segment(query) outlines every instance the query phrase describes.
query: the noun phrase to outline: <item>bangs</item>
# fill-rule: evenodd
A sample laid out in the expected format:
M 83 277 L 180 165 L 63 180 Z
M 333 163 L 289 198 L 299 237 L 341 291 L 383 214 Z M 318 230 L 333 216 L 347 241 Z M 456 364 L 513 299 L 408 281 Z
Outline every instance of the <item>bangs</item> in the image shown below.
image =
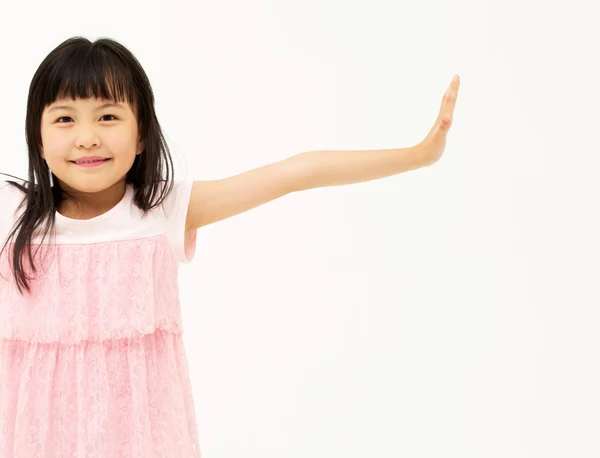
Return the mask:
M 42 106 L 46 106 L 63 99 L 82 99 L 95 98 L 109 100 L 115 102 L 128 102 L 133 111 L 137 113 L 137 104 L 135 86 L 130 72 L 127 68 L 125 62 L 121 61 L 115 54 L 105 52 L 99 47 L 93 47 L 86 49 L 76 49 L 71 53 L 64 54 L 60 60 L 55 62 L 51 69 L 47 73 L 47 80 L 43 85 L 46 89 L 42 95 Z

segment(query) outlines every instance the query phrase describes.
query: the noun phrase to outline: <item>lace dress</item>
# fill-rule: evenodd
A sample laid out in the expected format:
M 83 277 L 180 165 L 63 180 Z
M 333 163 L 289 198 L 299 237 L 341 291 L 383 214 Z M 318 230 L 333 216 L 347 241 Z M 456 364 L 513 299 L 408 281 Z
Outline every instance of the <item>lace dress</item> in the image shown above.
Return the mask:
M 175 458 L 200 457 L 194 404 L 183 342 L 177 272 L 179 263 L 190 261 L 195 251 L 195 233 L 183 235 L 192 182 L 187 181 L 177 185 L 162 206 L 145 216 L 133 203 L 133 190 L 129 186 L 122 201 L 108 212 L 90 220 L 73 220 L 57 214 L 56 237 L 43 242 L 35 259 L 38 272 L 30 294 L 20 295 L 13 280 L 8 260 L 13 245 L 0 256 L 0 458 L 70 457 L 170 457 Z M 13 186 L 0 183 L 0 199 L 4 213 L 0 215 L 0 241 L 2 245 L 18 214 L 14 213 L 23 195 Z

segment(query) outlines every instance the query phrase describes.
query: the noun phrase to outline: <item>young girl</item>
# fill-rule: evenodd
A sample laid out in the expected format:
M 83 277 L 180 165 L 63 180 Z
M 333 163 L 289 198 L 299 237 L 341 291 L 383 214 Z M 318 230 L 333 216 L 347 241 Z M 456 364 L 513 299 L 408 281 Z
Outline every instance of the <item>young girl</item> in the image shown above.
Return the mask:
M 29 155 L 29 180 L 0 180 L 0 389 L 0 456 L 4 458 L 55 457 L 200 457 L 194 404 L 183 343 L 177 275 L 178 266 L 193 259 L 197 228 L 243 212 L 290 193 L 313 188 L 373 180 L 433 164 L 443 155 L 460 82 L 456 75 L 444 96 L 439 115 L 427 137 L 415 147 L 368 151 L 311 151 L 222 180 L 173 182 L 171 157 L 155 113 L 154 98 L 148 78 L 135 57 L 122 45 L 106 38 L 91 42 L 77 36 L 62 43 L 48 55 L 34 75 L 28 96 L 26 130 Z

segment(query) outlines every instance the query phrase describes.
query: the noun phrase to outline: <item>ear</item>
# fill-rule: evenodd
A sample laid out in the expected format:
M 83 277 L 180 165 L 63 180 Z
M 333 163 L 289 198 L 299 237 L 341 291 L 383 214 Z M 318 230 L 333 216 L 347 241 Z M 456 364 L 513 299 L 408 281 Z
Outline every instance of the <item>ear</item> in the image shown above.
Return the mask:
M 144 150 L 144 145 L 143 141 L 139 141 L 138 144 L 138 148 L 136 154 L 136 155 L 140 155 Z

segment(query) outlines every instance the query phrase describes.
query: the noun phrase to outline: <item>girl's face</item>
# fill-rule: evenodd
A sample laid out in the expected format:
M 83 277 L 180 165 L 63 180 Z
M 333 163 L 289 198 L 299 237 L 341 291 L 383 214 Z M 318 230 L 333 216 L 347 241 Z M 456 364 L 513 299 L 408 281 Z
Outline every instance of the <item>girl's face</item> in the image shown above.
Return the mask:
M 109 100 L 92 98 L 75 100 L 69 99 L 58 100 L 44 109 L 41 122 L 42 156 L 65 190 L 92 193 L 103 191 L 123 180 L 133 164 L 136 156 L 143 152 L 143 144 L 139 141 L 137 119 L 128 103 L 115 104 Z M 99 165 L 91 167 L 76 164 L 78 160 L 93 156 L 107 159 Z

